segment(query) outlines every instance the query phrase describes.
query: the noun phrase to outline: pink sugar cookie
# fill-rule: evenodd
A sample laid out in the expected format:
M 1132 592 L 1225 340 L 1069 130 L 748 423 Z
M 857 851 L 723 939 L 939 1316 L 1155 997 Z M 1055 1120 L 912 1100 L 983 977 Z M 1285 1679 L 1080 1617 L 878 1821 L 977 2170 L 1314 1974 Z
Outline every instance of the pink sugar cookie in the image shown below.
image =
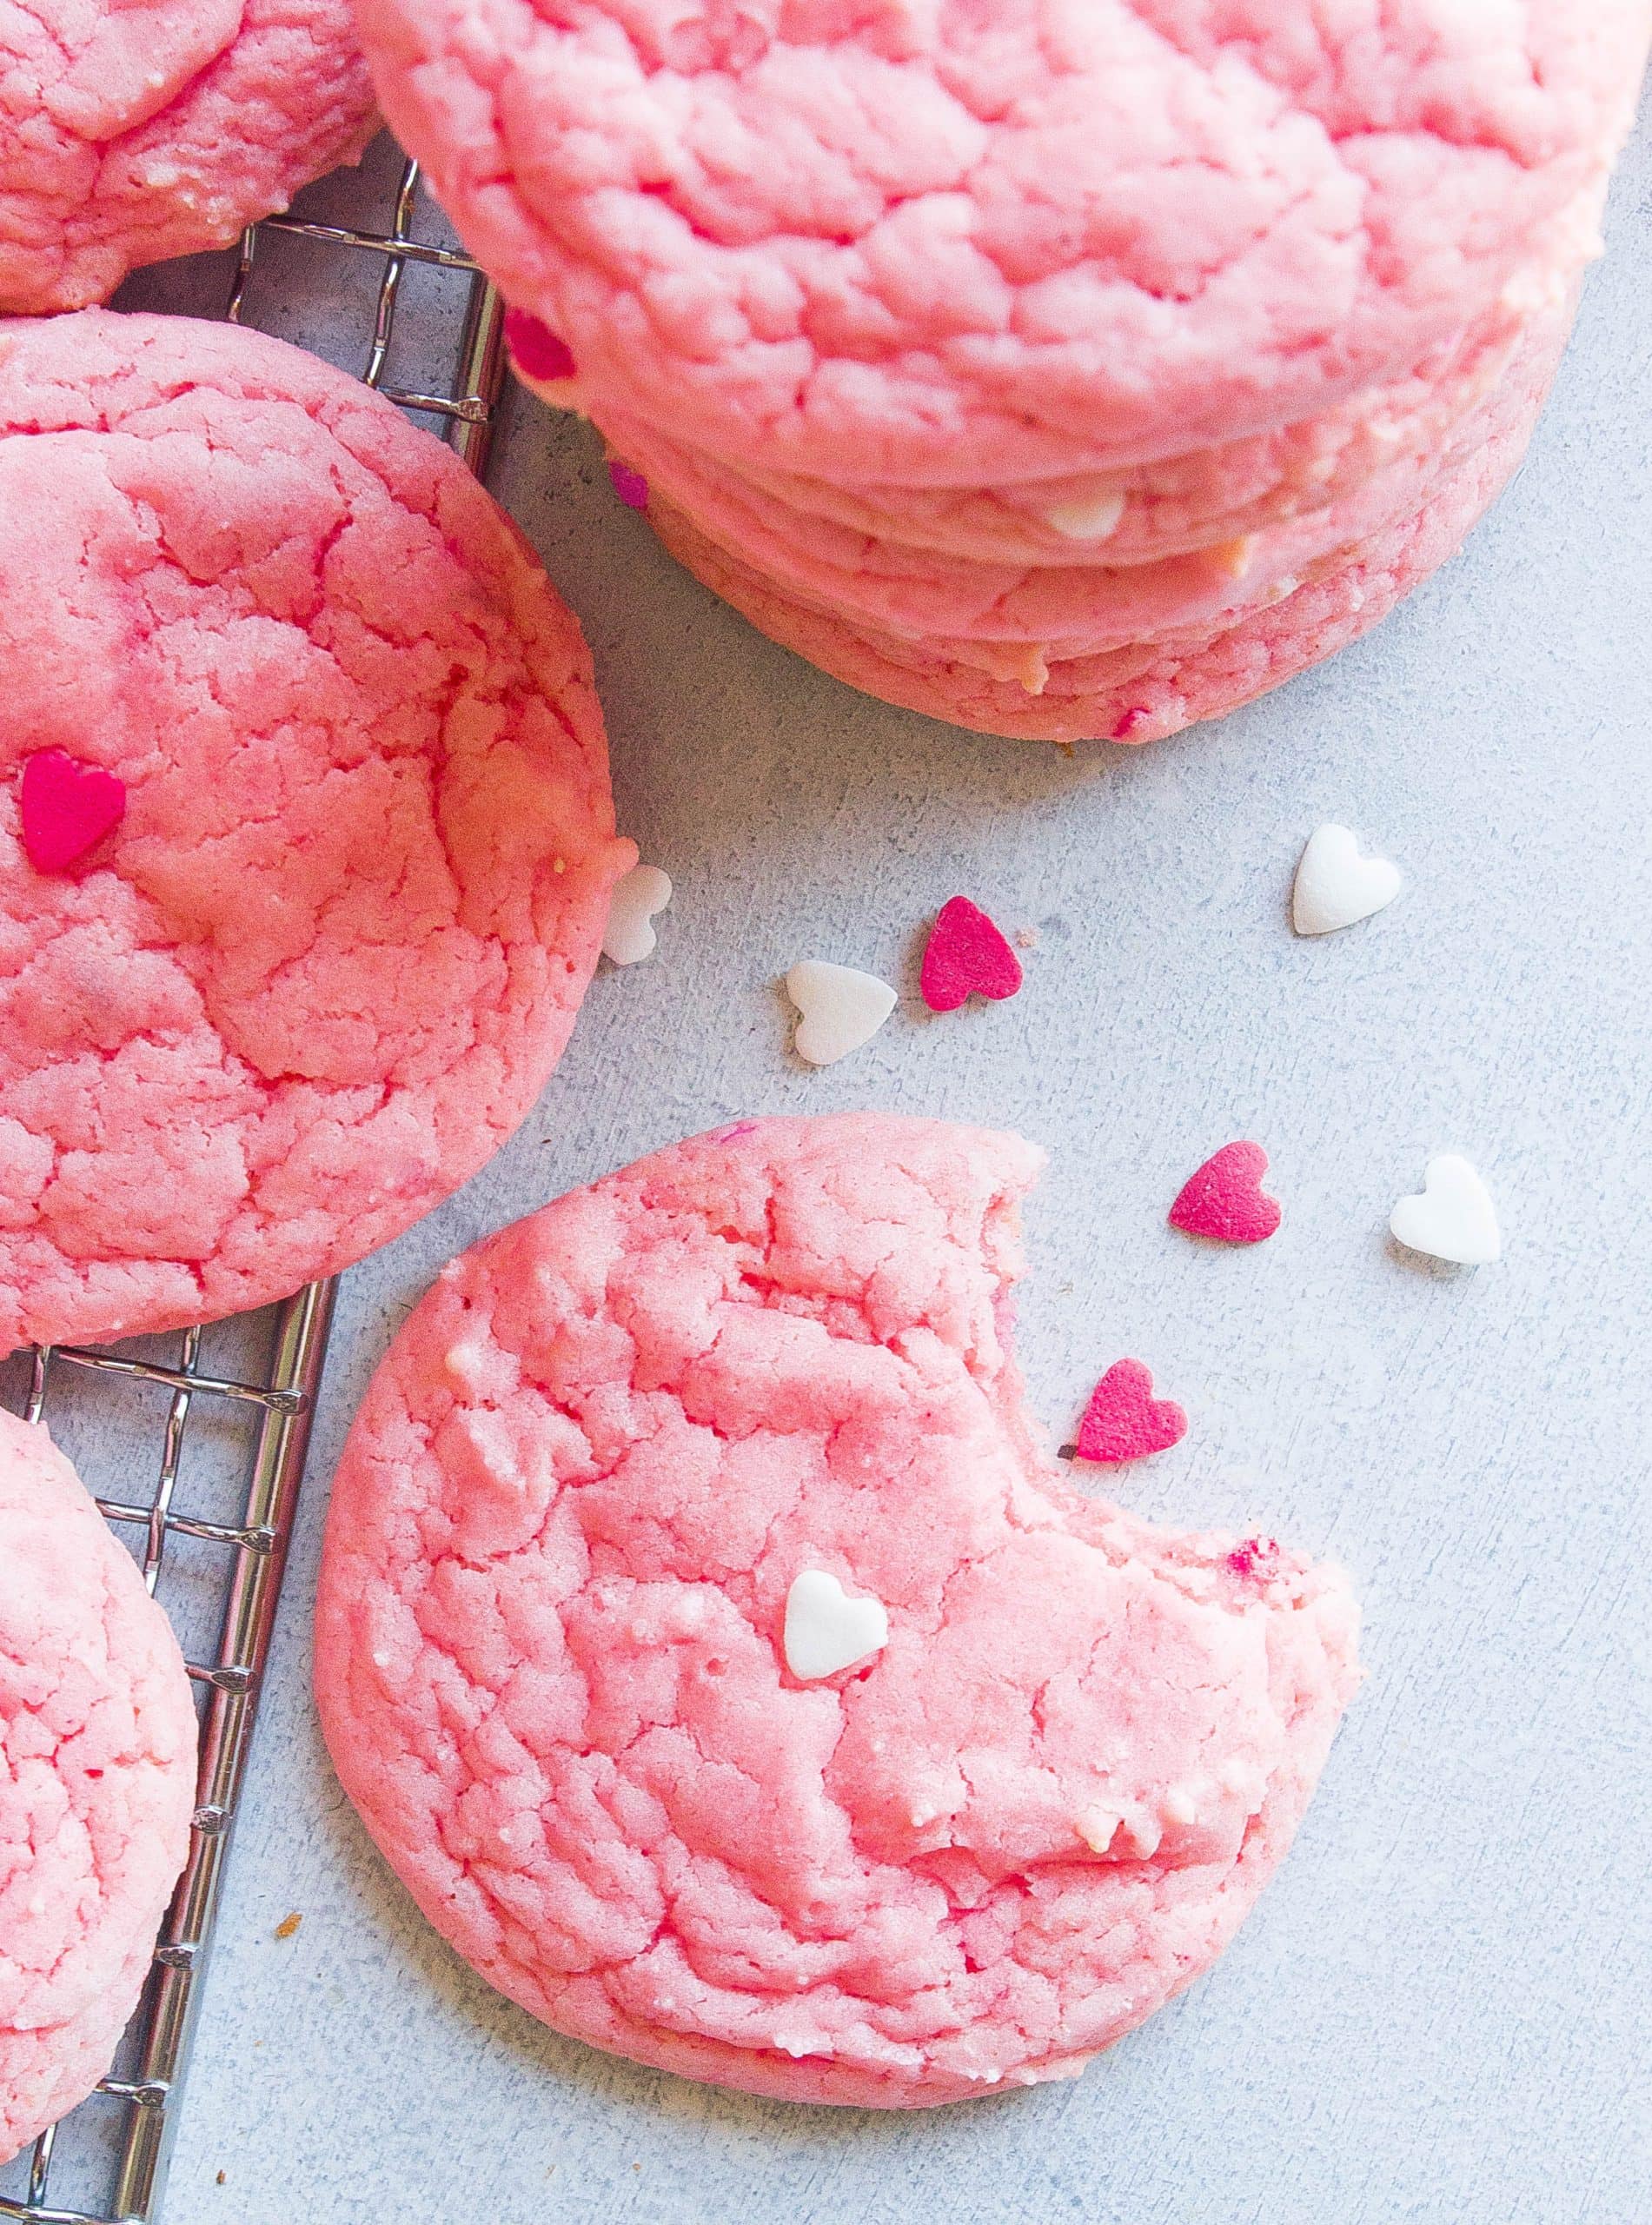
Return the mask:
M 188 1677 L 167 1619 L 47 1432 L 0 1411 L 0 2162 L 83 2099 L 107 2071 L 148 1971 L 156 1933 L 186 1855 L 196 1786 L 196 1719 Z
M 1055 741 L 1111 740 L 1138 744 L 1164 737 L 1250 701 L 1361 636 L 1452 555 L 1519 464 L 1538 417 L 1552 366 L 1538 367 L 1523 391 L 1506 385 L 1501 411 L 1486 442 L 1451 473 L 1423 508 L 1326 563 L 1313 578 L 1221 631 L 1168 635 L 1092 655 L 1041 654 L 1038 644 L 921 644 L 858 626 L 780 594 L 770 581 L 711 542 L 657 492 L 650 519 L 663 542 L 695 575 L 773 638 L 862 691 L 959 727 L 1001 736 Z
M 1592 247 L 1609 162 L 1629 122 L 1649 28 L 1646 0 L 1492 0 L 1477 7 L 1421 0 L 1332 9 L 1158 0 L 948 0 L 689 5 L 668 0 L 361 0 L 361 30 L 388 116 L 508 297 L 561 337 L 587 391 L 716 455 L 844 482 L 983 486 L 1143 462 L 1312 416 L 1404 369 L 1542 274 L 1573 268 Z
M 741 460 L 739 482 L 801 521 L 821 519 L 894 547 L 984 564 L 1067 567 L 1085 561 L 1119 567 L 1151 564 L 1259 533 L 1355 496 L 1374 475 L 1441 449 L 1502 376 L 1529 320 L 1501 305 L 1411 370 L 1313 419 L 1110 473 L 1076 473 L 994 488 L 849 487 Z M 602 403 L 598 411 L 611 444 L 671 488 L 687 479 L 727 479 L 733 466 L 687 448 L 673 433 Z M 519 376 L 553 402 L 566 396 L 533 378 L 518 360 Z M 1569 289 L 1556 276 L 1556 308 Z
M 130 269 L 230 242 L 246 224 L 286 205 L 301 185 L 361 154 L 375 127 L 373 96 L 347 0 L 147 0 L 140 7 L 96 0 L 0 0 L 0 313 L 33 315 L 105 301 Z
M 1571 325 L 1572 302 L 1533 323 L 1505 373 L 1436 452 L 1413 452 L 1367 477 L 1352 494 L 1234 541 L 1150 563 L 1118 567 L 1075 549 L 1065 565 L 991 565 L 891 543 L 788 508 L 727 471 L 654 475 L 652 491 L 688 518 L 696 530 L 769 583 L 773 590 L 854 627 L 919 644 L 926 651 L 1016 678 L 1028 668 L 1027 645 L 1037 645 L 1045 661 L 1098 655 L 1168 638 L 1221 633 L 1295 586 L 1337 567 L 1346 552 L 1418 513 L 1504 424 L 1540 380 L 1545 389 Z
M 1005 1332 L 1021 1258 L 1017 1211 L 1041 1158 L 1018 1139 L 890 1115 L 752 1122 L 676 1146 L 551 1205 L 454 1261 L 399 1333 L 353 1427 L 335 1486 L 321 1582 L 315 1673 L 324 1730 L 345 1788 L 426 1916 L 494 1985 L 561 2032 L 685 2076 L 798 2101 L 912 2108 L 1069 2076 L 1209 1967 L 1289 1846 L 1355 1683 L 1356 1609 L 1343 1576 L 1293 1554 L 1242 1566 L 1236 1538 L 1158 1531 L 1074 1488 L 1027 1419 Z
M 277 1298 L 384 1243 L 473 1173 L 524 1118 L 559 1057 L 598 955 L 611 886 L 635 856 L 615 835 L 603 731 L 584 641 L 520 534 L 446 448 L 343 374 L 266 336 L 200 322 L 96 312 L 0 329 L 0 576 L 18 586 L 0 602 L 0 1352 L 26 1340 L 103 1339 L 226 1313 Z M 115 775 L 125 789 L 120 821 L 77 861 L 42 871 L 23 845 L 23 790 L 29 759 L 49 751 Z

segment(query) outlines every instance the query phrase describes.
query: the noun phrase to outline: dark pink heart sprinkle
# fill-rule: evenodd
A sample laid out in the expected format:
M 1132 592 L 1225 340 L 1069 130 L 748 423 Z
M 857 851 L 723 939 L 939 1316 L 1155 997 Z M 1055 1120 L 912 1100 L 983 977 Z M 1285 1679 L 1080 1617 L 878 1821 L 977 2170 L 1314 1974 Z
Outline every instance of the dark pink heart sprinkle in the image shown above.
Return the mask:
M 1236 1244 L 1255 1244 L 1271 1237 L 1281 1225 L 1281 1205 L 1260 1188 L 1269 1164 L 1266 1152 L 1255 1142 L 1237 1141 L 1222 1147 L 1191 1177 L 1175 1199 L 1168 1216 L 1172 1225 L 1191 1233 Z
M 41 872 L 61 873 L 83 857 L 120 822 L 127 807 L 125 783 L 102 767 L 81 763 L 60 750 L 50 749 L 33 754 L 24 763 L 21 786 L 21 815 L 23 847 L 32 865 Z
M 1137 706 L 1126 710 L 1115 726 L 1111 738 L 1116 741 L 1126 741 L 1139 734 L 1143 728 L 1151 723 L 1153 714 L 1145 707 Z
M 647 512 L 649 499 L 649 483 L 643 475 L 622 462 L 615 459 L 609 462 L 608 471 L 614 489 L 622 502 L 634 510 L 644 514 Z
M 935 1013 L 958 1009 L 972 992 L 998 1001 L 1014 995 L 1023 983 L 1023 969 L 1012 946 L 992 919 L 966 898 L 958 895 L 942 906 L 928 940 L 921 962 L 920 987 L 926 1004 Z
M 1227 1556 L 1228 1565 L 1234 1573 L 1265 1582 L 1276 1573 L 1280 1556 L 1280 1549 L 1277 1540 L 1257 1537 L 1244 1541 Z
M 507 344 L 516 366 L 527 378 L 546 384 L 564 382 L 576 375 L 576 362 L 567 343 L 539 318 L 522 309 L 510 309 L 506 313 L 504 326 Z
M 1078 1431 L 1075 1450 L 1077 1458 L 1102 1465 L 1120 1465 L 1171 1447 L 1186 1434 L 1187 1420 L 1184 1410 L 1176 1402 L 1154 1398 L 1151 1372 L 1141 1362 L 1125 1358 L 1110 1367 L 1093 1391 Z

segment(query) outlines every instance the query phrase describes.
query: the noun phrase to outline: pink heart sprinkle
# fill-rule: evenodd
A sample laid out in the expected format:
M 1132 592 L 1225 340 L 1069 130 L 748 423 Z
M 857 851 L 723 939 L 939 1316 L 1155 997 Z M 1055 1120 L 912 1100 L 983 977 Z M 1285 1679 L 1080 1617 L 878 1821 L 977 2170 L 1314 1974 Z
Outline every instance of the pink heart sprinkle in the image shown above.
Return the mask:
M 1253 1244 L 1269 1239 L 1280 1226 L 1282 1213 L 1279 1203 L 1259 1187 L 1270 1164 L 1264 1150 L 1254 1142 L 1237 1141 L 1224 1146 L 1204 1163 L 1184 1186 L 1169 1212 L 1170 1224 L 1187 1232 L 1234 1244 Z
M 1141 1362 L 1125 1358 L 1110 1367 L 1093 1391 L 1078 1431 L 1075 1449 L 1078 1458 L 1098 1464 L 1119 1465 L 1172 1447 L 1186 1434 L 1187 1420 L 1184 1407 L 1172 1401 L 1154 1398 L 1151 1372 Z
M 613 488 L 621 501 L 634 511 L 644 514 L 647 512 L 649 499 L 649 483 L 643 475 L 622 462 L 615 459 L 609 462 L 608 471 Z
M 544 383 L 562 382 L 576 375 L 577 364 L 567 343 L 539 318 L 524 310 L 511 309 L 505 313 L 504 328 L 507 344 L 516 366 L 527 379 Z
M 1136 706 L 1126 710 L 1117 722 L 1110 739 L 1121 742 L 1130 741 L 1139 734 L 1142 728 L 1151 723 L 1152 714 L 1146 707 Z
M 119 778 L 99 767 L 82 764 L 60 750 L 51 749 L 34 753 L 24 763 L 21 786 L 21 814 L 23 847 L 31 864 L 41 872 L 61 873 L 80 860 L 120 822 L 126 809 L 126 787 Z
M 957 1010 L 972 993 L 998 1001 L 1014 995 L 1023 984 L 1023 969 L 1012 948 L 991 917 L 967 899 L 958 895 L 942 906 L 926 946 L 921 965 L 920 988 L 926 1003 L 933 1013 Z

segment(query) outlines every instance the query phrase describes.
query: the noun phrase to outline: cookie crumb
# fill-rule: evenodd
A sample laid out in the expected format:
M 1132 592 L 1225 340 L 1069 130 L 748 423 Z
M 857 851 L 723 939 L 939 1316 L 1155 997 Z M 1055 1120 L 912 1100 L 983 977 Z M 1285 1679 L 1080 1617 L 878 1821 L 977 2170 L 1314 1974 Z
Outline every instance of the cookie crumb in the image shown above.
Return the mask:
M 303 1920 L 302 1913 L 295 1911 L 290 1913 L 275 1926 L 273 1936 L 275 1940 L 284 1942 L 295 1936 L 298 1931 Z

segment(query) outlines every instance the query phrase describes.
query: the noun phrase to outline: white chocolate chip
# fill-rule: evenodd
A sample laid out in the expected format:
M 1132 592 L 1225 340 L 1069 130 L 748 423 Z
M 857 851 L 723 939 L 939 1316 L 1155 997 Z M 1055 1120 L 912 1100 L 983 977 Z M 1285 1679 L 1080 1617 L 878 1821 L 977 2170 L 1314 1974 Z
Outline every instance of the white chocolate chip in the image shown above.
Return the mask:
M 1184 1826 L 1192 1824 L 1198 1817 L 1198 1803 L 1191 1788 L 1185 1785 L 1175 1785 L 1171 1788 L 1164 1801 L 1164 1815 L 1168 1821 Z
M 1114 490 L 1088 498 L 1079 498 L 1055 505 L 1044 513 L 1047 524 L 1065 538 L 1085 542 L 1101 542 L 1111 537 L 1123 520 L 1128 503 L 1124 493 Z
M 1074 1819 L 1074 1830 L 1097 1856 L 1106 1853 L 1123 1820 L 1118 1810 L 1093 1805 Z

